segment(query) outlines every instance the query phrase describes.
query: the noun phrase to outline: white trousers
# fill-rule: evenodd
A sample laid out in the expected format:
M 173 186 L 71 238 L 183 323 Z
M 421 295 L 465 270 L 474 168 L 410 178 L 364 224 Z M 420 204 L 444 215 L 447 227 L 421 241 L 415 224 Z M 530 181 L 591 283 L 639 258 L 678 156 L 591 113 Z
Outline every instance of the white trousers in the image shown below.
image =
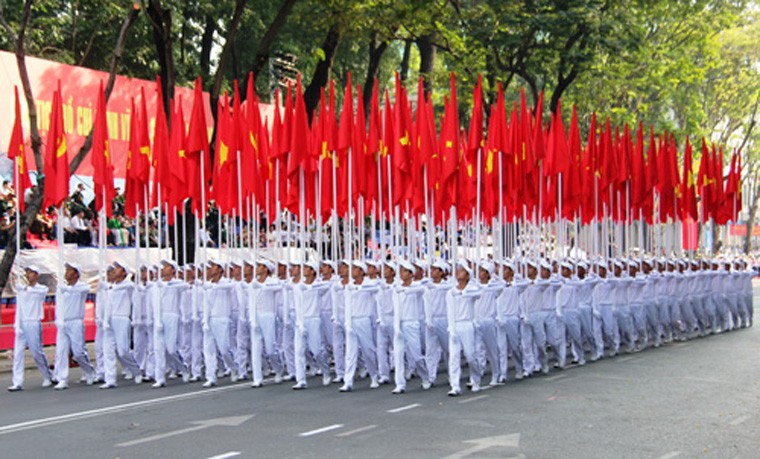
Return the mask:
M 307 350 L 311 353 L 317 367 L 322 371 L 323 375 L 329 375 L 328 356 L 322 340 L 322 330 L 320 317 L 308 317 L 304 319 L 304 330 L 296 330 L 295 337 L 295 376 L 298 383 L 306 384 L 306 372 Z
M 473 383 L 480 384 L 482 373 L 482 369 L 478 360 L 476 352 L 476 344 L 475 327 L 472 321 L 461 321 L 454 324 L 454 333 L 450 334 L 449 339 L 449 362 L 448 366 L 450 386 L 452 390 L 461 391 L 460 378 L 461 380 L 461 355 L 464 354 L 469 367 L 470 378 Z
M 180 356 L 178 345 L 179 322 L 180 318 L 178 314 L 172 313 L 163 313 L 162 317 L 163 331 L 159 327 L 155 327 L 154 335 L 155 357 L 155 381 L 161 383 L 165 383 L 165 379 L 167 367 L 174 372 L 182 372 L 186 371 L 186 367 Z
M 282 366 L 277 346 L 276 335 L 276 316 L 273 314 L 260 314 L 257 318 L 257 327 L 251 330 L 251 345 L 252 355 L 251 360 L 252 364 L 253 382 L 260 384 L 263 380 L 263 366 L 264 360 L 268 360 L 270 366 L 277 374 L 281 374 L 282 370 Z
M 215 383 L 217 380 L 217 353 L 220 354 L 224 364 L 229 368 L 234 368 L 234 359 L 230 345 L 230 334 L 231 326 L 229 317 L 211 317 L 208 321 L 208 330 L 204 330 L 204 340 L 203 338 L 206 380 Z
M 358 363 L 359 351 L 361 349 L 367 369 L 372 377 L 377 377 L 377 367 L 376 352 L 371 321 L 370 317 L 358 317 L 352 319 L 352 330 L 346 334 L 345 368 L 344 383 L 349 387 L 353 386 L 354 379 Z
M 13 363 L 12 382 L 13 386 L 23 387 L 24 379 L 24 371 L 25 351 L 28 346 L 28 348 L 38 368 L 44 379 L 52 379 L 52 375 L 49 369 L 48 362 L 42 348 L 42 324 L 38 321 L 22 321 L 20 324 L 20 330 L 16 331 L 14 344 Z
M 376 350 L 378 366 L 378 373 L 380 378 L 390 379 L 390 372 L 393 362 L 392 362 L 394 334 L 393 322 L 392 317 L 385 317 L 385 325 L 380 325 L 376 328 L 377 344 Z
M 443 358 L 444 364 L 448 364 L 449 348 L 448 323 L 447 317 L 432 317 L 432 323 L 426 325 L 425 332 L 426 339 L 425 358 L 428 370 L 429 379 L 431 383 L 435 383 L 437 376 L 439 363 Z
M 73 320 L 65 321 L 63 327 L 57 329 L 55 363 L 55 368 L 54 372 L 55 378 L 59 381 L 67 382 L 69 373 L 69 352 L 73 353 L 73 358 L 79 365 L 83 372 L 87 375 L 93 375 L 95 371 L 91 363 L 85 347 L 84 322 L 81 318 Z
M 428 369 L 422 353 L 422 348 L 420 327 L 420 323 L 417 319 L 412 321 L 402 321 L 400 324 L 400 330 L 394 334 L 394 361 L 395 369 L 394 373 L 396 386 L 402 389 L 406 388 L 405 365 L 405 357 L 411 369 L 415 371 L 420 378 L 424 381 L 429 381 Z
M 104 345 L 105 380 L 107 384 L 111 384 L 115 385 L 117 380 L 117 357 L 124 371 L 134 376 L 140 375 L 140 370 L 130 349 L 130 341 L 131 323 L 129 317 L 125 316 L 112 316 L 110 322 L 110 328 L 105 330 Z

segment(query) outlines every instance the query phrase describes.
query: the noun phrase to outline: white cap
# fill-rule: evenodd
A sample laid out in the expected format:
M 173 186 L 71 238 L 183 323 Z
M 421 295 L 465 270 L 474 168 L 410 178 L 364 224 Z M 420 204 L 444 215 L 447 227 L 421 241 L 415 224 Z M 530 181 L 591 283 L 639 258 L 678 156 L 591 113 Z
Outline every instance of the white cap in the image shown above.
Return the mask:
M 394 271 L 394 272 L 397 271 L 397 264 L 392 261 L 389 260 L 384 262 L 384 265 L 388 267 Z
M 353 267 L 356 267 L 360 268 L 365 274 L 367 271 L 367 266 L 365 262 L 358 260 L 356 260 L 352 262 Z
M 311 260 L 309 261 L 305 261 L 303 264 L 303 265 L 311 268 L 316 272 L 320 271 L 319 270 L 319 266 L 318 264 L 315 260 Z
M 241 261 L 237 260 L 232 260 L 228 263 L 228 267 L 232 267 L 234 266 L 242 268 L 243 265 Z
M 75 270 L 79 273 L 81 274 L 81 267 L 76 263 L 71 261 L 67 261 L 66 263 L 65 261 L 65 266 Z
M 568 260 L 564 260 L 560 262 L 560 267 L 572 270 L 574 269 L 574 265 L 573 265 L 572 261 Z
M 29 265 L 23 269 L 25 269 L 25 271 L 32 271 L 38 274 L 42 273 L 41 272 L 38 266 L 37 266 L 33 264 L 31 265 Z
M 464 260 L 460 260 L 457 264 L 458 269 L 460 267 L 463 269 L 472 277 L 472 270 L 469 266 L 467 262 Z
M 480 265 L 480 269 L 482 269 L 488 272 L 490 274 L 488 275 L 493 275 L 494 271 L 494 263 L 489 260 L 484 260 Z
M 382 264 L 383 264 L 381 260 L 377 260 L 369 259 L 364 262 L 369 266 L 372 266 L 376 268 L 377 269 L 382 269 Z
M 322 260 L 321 263 L 322 265 L 326 265 L 331 267 L 334 270 L 332 271 L 337 271 L 337 266 L 335 262 L 331 260 Z
M 438 268 L 445 272 L 450 272 L 450 265 L 445 261 L 440 259 L 435 261 L 432 265 L 433 268 Z
M 537 269 L 539 268 L 539 265 L 537 261 L 533 259 L 525 259 L 524 262 L 526 265 L 534 268 Z
M 210 259 L 207 262 L 208 266 L 212 265 L 212 264 L 220 267 L 225 268 L 226 266 L 224 262 L 218 260 Z
M 625 265 L 622 260 L 616 259 L 613 263 L 614 266 L 622 270 L 625 269 Z
M 553 268 L 552 264 L 549 261 L 544 259 L 540 261 L 540 267 L 551 271 Z
M 577 262 L 577 267 L 583 269 L 587 271 L 589 269 L 589 265 L 585 261 L 581 260 Z
M 272 261 L 265 259 L 261 258 L 256 261 L 256 265 L 261 265 L 265 266 L 268 270 L 268 271 L 273 272 L 275 269 L 275 265 Z
M 114 260 L 112 264 L 113 268 L 120 267 L 126 271 L 127 272 L 131 271 L 130 270 L 130 267 L 118 260 Z
M 411 272 L 415 272 L 414 265 L 407 260 L 403 259 L 402 259 L 398 261 L 398 266 L 403 269 L 405 269 Z
M 499 264 L 500 264 L 505 268 L 509 268 L 511 271 L 516 272 L 517 270 L 515 265 L 511 260 L 507 259 L 502 259 L 504 260 L 500 260 Z
M 427 264 L 426 260 L 422 259 L 414 259 L 410 261 L 412 265 L 419 268 L 423 270 L 427 269 Z
M 174 268 L 175 272 L 179 270 L 177 263 L 172 260 L 166 259 L 162 259 L 160 263 L 163 265 L 168 265 Z

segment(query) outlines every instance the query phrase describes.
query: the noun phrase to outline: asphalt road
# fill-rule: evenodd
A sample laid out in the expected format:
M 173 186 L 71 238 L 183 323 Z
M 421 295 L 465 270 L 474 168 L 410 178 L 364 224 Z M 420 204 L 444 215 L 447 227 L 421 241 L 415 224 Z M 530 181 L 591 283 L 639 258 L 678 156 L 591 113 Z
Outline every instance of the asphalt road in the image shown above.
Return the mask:
M 551 373 L 456 398 L 447 397 L 444 383 L 424 393 L 413 380 L 404 395 L 390 395 L 391 385 L 370 391 L 367 380 L 357 382 L 354 393 L 339 394 L 337 385 L 322 388 L 318 378 L 311 379 L 309 390 L 295 392 L 286 384 L 253 389 L 246 383 L 232 384 L 224 380 L 219 387 L 208 390 L 176 380 L 158 391 L 123 380 L 117 389 L 106 391 L 77 384 L 62 393 L 39 387 L 40 378 L 36 371 L 27 371 L 26 390 L 20 393 L 0 392 L 0 457 L 161 458 L 294 457 L 399 457 L 656 458 L 711 458 L 758 457 L 760 446 L 760 330 L 753 328 L 666 346 Z M 10 374 L 0 376 L 0 388 L 10 384 Z M 74 368 L 71 380 L 75 382 L 79 370 Z

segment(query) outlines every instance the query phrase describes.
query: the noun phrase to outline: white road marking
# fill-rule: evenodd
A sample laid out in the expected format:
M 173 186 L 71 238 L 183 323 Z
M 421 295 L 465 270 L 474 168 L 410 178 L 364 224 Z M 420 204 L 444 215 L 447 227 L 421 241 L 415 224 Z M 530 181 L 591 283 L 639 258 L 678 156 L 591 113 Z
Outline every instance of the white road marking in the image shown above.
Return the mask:
M 339 433 L 341 434 L 336 434 L 336 437 L 346 437 L 355 434 L 370 430 L 371 430 L 377 427 L 377 425 L 369 425 L 367 426 L 361 427 L 347 432 Z
M 190 422 L 194 426 L 186 428 L 164 433 L 117 444 L 118 447 L 127 447 L 159 440 L 209 428 L 214 427 L 236 427 L 251 419 L 254 415 L 247 415 L 243 416 L 235 416 L 205 420 Z
M 461 459 L 465 457 L 476 455 L 482 451 L 486 450 L 493 447 L 499 447 L 504 448 L 508 447 L 517 448 L 519 447 L 520 435 L 518 432 L 517 434 L 513 434 L 475 439 L 463 441 L 462 443 L 474 445 L 472 447 L 459 451 L 444 458 L 445 459 Z
M 310 431 L 301 433 L 298 435 L 302 437 L 307 437 L 334 430 L 341 428 L 345 425 L 343 424 L 335 424 L 328 426 Z
M 397 413 L 416 408 L 417 407 L 421 406 L 418 402 L 413 404 L 389 410 L 386 411 L 389 413 Z
M 189 399 L 222 392 L 239 389 L 246 387 L 250 387 L 250 383 L 241 383 L 232 385 L 199 390 L 197 391 L 145 400 L 96 409 L 39 419 L 3 426 L 0 427 L 0 435 L 49 426 L 69 421 L 89 418 L 128 410 L 175 401 Z M 268 380 L 273 380 L 273 378 L 268 378 Z
M 563 379 L 567 377 L 567 375 L 565 374 L 561 374 L 553 376 L 545 378 L 543 379 L 546 381 L 553 381 Z
M 741 424 L 750 419 L 751 416 L 747 415 L 745 415 L 737 418 L 733 420 L 729 423 L 730 425 L 737 426 Z
M 214 456 L 209 457 L 206 459 L 226 459 L 237 456 L 241 455 L 241 452 L 231 451 L 233 452 L 230 452 Z
M 677 457 L 681 455 L 683 453 L 680 451 L 673 451 L 671 452 L 659 457 L 658 459 L 672 459 Z
M 633 359 L 633 356 L 625 356 L 616 359 L 617 362 L 627 362 Z
M 489 397 L 489 395 L 485 394 L 477 396 L 474 397 L 464 399 L 459 401 L 460 404 L 468 403 L 484 399 Z

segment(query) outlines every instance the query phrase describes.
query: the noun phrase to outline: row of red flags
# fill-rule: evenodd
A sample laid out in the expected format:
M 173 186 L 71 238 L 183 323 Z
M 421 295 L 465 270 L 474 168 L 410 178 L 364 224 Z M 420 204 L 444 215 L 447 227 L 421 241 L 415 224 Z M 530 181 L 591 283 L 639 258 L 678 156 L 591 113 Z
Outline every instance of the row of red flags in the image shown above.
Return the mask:
M 484 107 L 480 77 L 475 88 L 469 131 L 462 129 L 459 118 L 454 74 L 437 129 L 433 103 L 420 84 L 415 107 L 397 76 L 394 101 L 386 88 L 382 101 L 375 82 L 369 112 L 365 113 L 362 87 L 356 86 L 356 101 L 349 74 L 341 112 L 336 111 L 334 84 L 322 90 L 320 104 L 310 124 L 299 79 L 294 89 L 288 86 L 283 109 L 275 109 L 272 121 L 262 117 L 249 74 L 246 102 L 241 104 L 237 81 L 231 101 L 226 92 L 218 103 L 213 165 L 208 157 L 210 150 L 200 78 L 195 83 L 194 99 L 188 127 L 181 103 L 171 103 L 166 119 L 160 82 L 157 78 L 156 121 L 151 143 L 144 90 L 138 106 L 133 97 L 126 181 L 126 212 L 131 216 L 160 204 L 182 211 L 184 199 L 191 199 L 193 212 L 200 213 L 202 201 L 213 199 L 223 214 L 249 215 L 255 206 L 272 216 L 280 208 L 299 214 L 301 202 L 310 216 L 331 217 L 333 209 L 341 217 L 362 200 L 364 212 L 387 212 L 396 206 L 417 214 L 431 213 L 439 223 L 454 209 L 461 220 L 477 214 L 488 221 L 503 211 L 504 218 L 580 219 L 585 223 L 608 216 L 616 221 L 645 219 L 648 223 L 690 219 L 724 224 L 735 219 L 741 209 L 741 155 L 734 151 L 724 176 L 724 150 L 702 139 L 699 166 L 695 175 L 693 148 L 687 136 L 680 152 L 673 134 L 646 132 L 641 123 L 635 127 L 612 127 L 609 119 L 600 124 L 593 114 L 584 146 L 575 106 L 566 129 L 559 104 L 547 124 L 543 119 L 543 95 L 534 110 L 527 106 L 524 91 L 508 112 L 501 85 L 495 105 Z M 68 196 L 69 168 L 59 86 L 54 95 L 44 161 L 45 189 L 44 205 L 58 205 Z M 98 209 L 114 197 L 114 187 L 103 89 L 101 85 L 94 127 L 91 157 Z M 18 159 L 19 177 L 16 186 L 20 193 L 30 186 L 18 98 L 16 92 L 16 117 L 8 157 Z

